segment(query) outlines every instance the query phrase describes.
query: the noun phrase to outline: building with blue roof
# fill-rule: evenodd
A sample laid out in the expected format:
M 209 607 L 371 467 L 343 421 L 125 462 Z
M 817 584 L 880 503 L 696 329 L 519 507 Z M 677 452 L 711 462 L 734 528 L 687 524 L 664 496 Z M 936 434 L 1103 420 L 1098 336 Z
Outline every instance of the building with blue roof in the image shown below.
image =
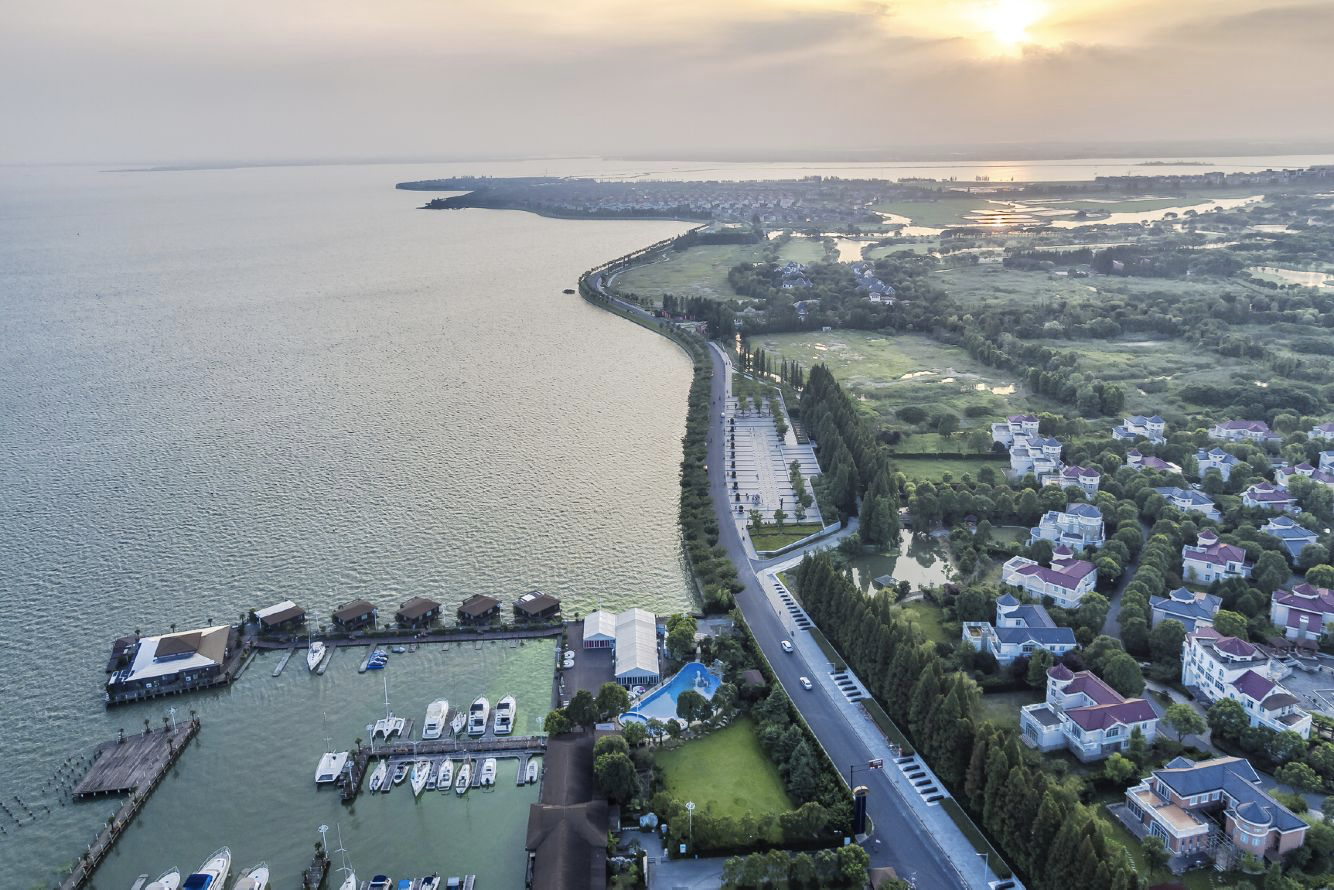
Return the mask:
M 1202 493 L 1192 489 L 1176 487 L 1157 487 L 1153 490 L 1163 497 L 1174 508 L 1184 513 L 1195 512 L 1215 521 L 1221 520 L 1221 515 L 1213 501 Z
M 996 600 L 996 620 L 994 625 L 986 622 L 963 622 L 962 639 L 979 651 L 990 653 L 1000 665 L 1008 665 L 1017 658 L 1029 656 L 1038 649 L 1044 649 L 1056 657 L 1070 651 L 1077 645 L 1072 628 L 1057 626 L 1043 606 L 1023 603 L 1008 594 Z
M 1213 620 L 1221 606 L 1221 597 L 1181 587 L 1171 591 L 1166 597 L 1150 597 L 1152 627 L 1156 627 L 1163 621 L 1169 619 L 1177 620 L 1183 625 L 1187 633 L 1194 631 L 1198 626 L 1212 626 Z

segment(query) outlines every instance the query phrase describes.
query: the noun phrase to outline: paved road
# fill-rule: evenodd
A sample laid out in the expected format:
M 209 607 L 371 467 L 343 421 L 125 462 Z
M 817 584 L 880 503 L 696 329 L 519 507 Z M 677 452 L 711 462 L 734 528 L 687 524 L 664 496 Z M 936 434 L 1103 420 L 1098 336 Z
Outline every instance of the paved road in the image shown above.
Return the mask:
M 798 677 L 825 678 L 829 672 L 828 663 L 809 662 L 803 645 L 791 654 L 782 653 L 780 642 L 792 635 L 765 593 L 734 522 L 728 515 L 723 435 L 714 435 L 708 451 L 712 493 L 720 524 L 721 543 L 737 567 L 744 589 L 735 599 L 778 678 L 846 780 L 848 765 L 862 765 L 877 755 L 853 727 L 826 684 L 818 682 L 810 692 L 799 686 Z M 950 865 L 941 847 L 910 809 L 925 806 L 919 798 L 911 800 L 902 795 L 885 771 L 866 771 L 857 776 L 858 784 L 866 784 L 871 792 L 867 808 L 875 829 L 864 845 L 874 866 L 892 866 L 901 876 L 912 877 L 920 888 L 986 887 L 983 880 L 965 883 Z M 717 349 L 709 349 L 713 365 L 713 399 L 711 425 L 720 429 L 719 412 L 726 390 L 729 369 Z

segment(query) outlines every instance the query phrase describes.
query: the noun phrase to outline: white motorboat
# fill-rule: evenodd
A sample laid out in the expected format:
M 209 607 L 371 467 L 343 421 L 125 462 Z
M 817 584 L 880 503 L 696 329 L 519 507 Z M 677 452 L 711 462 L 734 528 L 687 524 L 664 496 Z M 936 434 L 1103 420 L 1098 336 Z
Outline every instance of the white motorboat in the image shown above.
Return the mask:
M 451 789 L 453 784 L 454 773 L 453 760 L 445 759 L 440 766 L 436 786 L 440 791 L 447 791 Z
M 174 867 L 165 872 L 154 881 L 148 884 L 142 890 L 178 890 L 181 882 L 181 876 L 179 870 Z
M 533 784 L 537 782 L 540 768 L 536 759 L 530 758 L 527 764 L 526 775 L 526 784 Z
M 311 641 L 306 656 L 307 664 L 310 671 L 315 671 L 326 654 L 327 648 L 325 643 L 321 641 Z
M 490 702 L 484 697 L 480 696 L 470 705 L 467 730 L 470 735 L 483 735 L 486 731 L 490 714 Z
M 423 739 L 438 739 L 443 733 L 446 726 L 446 719 L 448 715 L 449 705 L 448 700 L 440 699 L 434 701 L 428 706 L 421 734 Z
M 368 890 L 391 890 L 391 881 L 386 875 L 375 875 L 368 884 Z
M 486 758 L 483 762 L 480 772 L 479 783 L 482 786 L 494 786 L 497 769 L 497 762 L 495 758 Z
M 323 755 L 317 768 L 315 778 L 317 784 L 331 783 L 337 780 L 344 770 L 349 756 L 349 752 L 335 752 L 329 751 Z
M 409 772 L 409 764 L 405 761 L 397 764 L 394 769 L 392 776 L 392 784 L 395 785 L 401 784 L 406 778 Z
M 471 778 L 471 763 L 465 760 L 460 766 L 457 772 L 457 777 L 455 783 L 455 790 L 458 795 L 464 795 L 470 786 Z
M 419 796 L 424 789 L 431 774 L 432 766 L 430 760 L 418 760 L 413 764 L 410 782 L 414 795 Z
M 507 695 L 498 702 L 495 710 L 494 727 L 494 733 L 499 736 L 512 734 L 516 707 L 516 701 L 513 695 Z
M 441 878 L 437 873 L 423 878 L 419 885 L 419 890 L 438 890 L 441 886 Z
M 222 890 L 226 882 L 231 867 L 231 854 L 229 848 L 223 846 L 213 854 L 202 864 L 198 870 L 187 877 L 181 885 L 181 890 Z
M 269 890 L 269 869 L 266 863 L 261 863 L 242 872 L 232 890 Z
M 467 713 L 460 711 L 455 714 L 451 721 L 450 727 L 453 734 L 457 736 L 463 732 L 466 726 L 467 720 Z
M 386 780 L 388 775 L 388 763 L 387 759 L 381 759 L 369 778 L 369 788 L 371 792 L 377 792 L 383 790 L 387 790 Z

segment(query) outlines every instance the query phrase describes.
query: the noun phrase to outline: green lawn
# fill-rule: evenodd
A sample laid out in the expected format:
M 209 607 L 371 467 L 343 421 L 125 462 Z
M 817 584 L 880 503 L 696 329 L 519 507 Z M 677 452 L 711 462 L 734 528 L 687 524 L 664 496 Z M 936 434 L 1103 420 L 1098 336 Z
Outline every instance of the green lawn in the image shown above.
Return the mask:
M 1018 730 L 1019 724 L 1019 712 L 1022 707 L 1042 701 L 1043 693 L 1039 690 L 1022 690 L 1018 691 L 993 693 L 980 696 L 973 717 L 979 721 L 986 720 Z
M 896 607 L 902 611 L 912 624 L 916 625 L 930 642 L 941 642 L 945 643 L 958 642 L 947 635 L 943 626 L 943 614 L 940 607 L 924 600 L 915 600 Z
M 701 808 L 712 807 L 715 815 L 739 818 L 748 812 L 754 816 L 785 812 L 793 809 L 776 766 L 766 757 L 755 734 L 753 721 L 743 718 L 724 728 L 675 749 L 658 753 L 656 760 L 662 771 L 666 790 L 676 799 L 693 801 Z
M 1165 870 L 1149 873 L 1147 859 L 1139 841 L 1099 803 L 1090 807 L 1108 839 L 1123 846 L 1131 857 L 1138 872 L 1148 877 L 1149 886 L 1180 881 L 1189 890 L 1214 890 L 1221 887 L 1234 887 L 1261 886 L 1248 876 L 1238 872 L 1231 872 L 1220 875 L 1211 868 L 1194 869 L 1178 877 Z
M 984 467 L 989 466 L 1001 477 L 1009 467 L 1005 461 L 995 461 L 978 458 L 929 458 L 905 457 L 895 459 L 894 469 L 905 474 L 908 479 L 913 481 L 926 480 L 937 481 L 942 480 L 945 474 L 949 473 L 954 481 L 959 481 L 964 474 L 970 474 L 976 481 L 979 471 Z M 914 436 L 908 442 L 915 442 L 918 437 Z
M 743 262 L 758 262 L 762 260 L 765 244 L 741 244 L 737 245 L 699 245 L 683 251 L 671 251 L 666 259 L 635 267 L 613 277 L 612 285 L 621 292 L 651 298 L 655 305 L 660 305 L 663 293 L 671 293 L 681 298 L 701 296 L 717 299 L 735 299 L 739 297 L 726 280 L 730 269 Z M 823 242 L 802 237 L 794 237 L 779 248 L 780 259 L 808 263 L 822 261 L 826 255 Z
M 752 543 L 757 551 L 769 551 L 776 550 L 802 539 L 821 530 L 823 526 L 818 523 L 803 523 L 801 524 L 786 524 L 781 530 L 775 525 L 764 525 L 760 531 L 749 531 Z

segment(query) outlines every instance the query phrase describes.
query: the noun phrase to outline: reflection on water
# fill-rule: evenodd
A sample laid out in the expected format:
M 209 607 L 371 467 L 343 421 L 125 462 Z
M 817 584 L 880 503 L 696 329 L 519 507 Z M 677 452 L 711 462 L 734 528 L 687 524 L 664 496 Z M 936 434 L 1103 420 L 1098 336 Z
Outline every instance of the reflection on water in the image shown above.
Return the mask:
M 849 561 L 854 583 L 865 592 L 871 592 L 873 579 L 886 575 L 892 576 L 895 581 L 908 581 L 914 589 L 925 586 L 938 586 L 948 581 L 949 558 L 942 540 L 929 536 L 914 534 L 907 530 L 900 532 L 897 552 L 889 554 L 860 554 Z

